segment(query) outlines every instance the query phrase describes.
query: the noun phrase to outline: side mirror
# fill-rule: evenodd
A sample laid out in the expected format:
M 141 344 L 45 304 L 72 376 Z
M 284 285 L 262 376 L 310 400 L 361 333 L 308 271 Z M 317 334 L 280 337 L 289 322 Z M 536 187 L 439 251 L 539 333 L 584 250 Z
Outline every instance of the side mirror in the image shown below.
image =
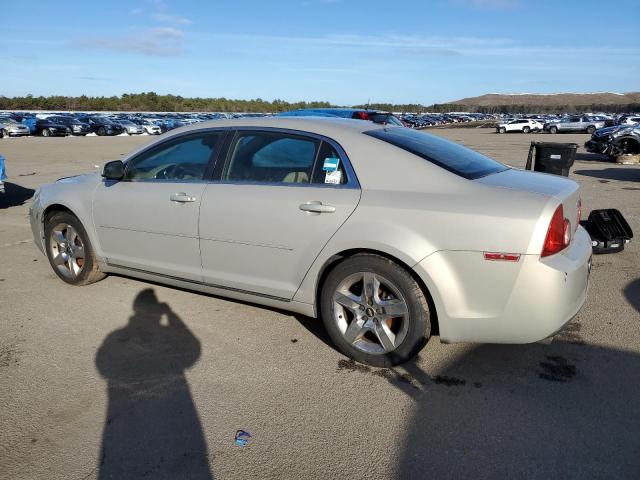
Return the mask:
M 116 160 L 105 163 L 103 167 L 101 175 L 106 179 L 111 180 L 121 180 L 124 176 L 125 167 L 124 163 L 120 160 Z

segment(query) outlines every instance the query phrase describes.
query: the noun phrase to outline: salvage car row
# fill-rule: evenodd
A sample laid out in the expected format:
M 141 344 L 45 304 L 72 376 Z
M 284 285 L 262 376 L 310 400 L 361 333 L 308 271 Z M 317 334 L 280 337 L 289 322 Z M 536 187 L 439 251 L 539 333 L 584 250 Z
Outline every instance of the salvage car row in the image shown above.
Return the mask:
M 173 115 L 163 114 L 94 114 L 65 112 L 51 113 L 20 113 L 14 112 L 0 114 L 0 138 L 34 135 L 46 137 L 71 135 L 76 136 L 95 135 L 102 136 L 147 134 L 152 135 L 157 135 L 179 127 L 199 122 L 220 118 L 227 118 L 222 114 L 177 114 Z

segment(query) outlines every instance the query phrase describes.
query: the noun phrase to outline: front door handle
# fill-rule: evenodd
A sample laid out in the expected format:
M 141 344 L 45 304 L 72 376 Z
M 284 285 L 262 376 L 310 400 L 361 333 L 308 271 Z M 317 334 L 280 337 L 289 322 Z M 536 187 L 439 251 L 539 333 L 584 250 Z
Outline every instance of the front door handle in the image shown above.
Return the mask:
M 312 201 L 314 202 L 309 202 L 299 205 L 299 209 L 303 211 L 315 213 L 334 213 L 336 209 L 335 206 L 329 205 L 325 205 L 318 201 Z
M 194 197 L 190 196 L 183 192 L 178 192 L 180 193 L 175 193 L 170 196 L 170 200 L 174 202 L 183 203 L 193 202 L 197 199 Z

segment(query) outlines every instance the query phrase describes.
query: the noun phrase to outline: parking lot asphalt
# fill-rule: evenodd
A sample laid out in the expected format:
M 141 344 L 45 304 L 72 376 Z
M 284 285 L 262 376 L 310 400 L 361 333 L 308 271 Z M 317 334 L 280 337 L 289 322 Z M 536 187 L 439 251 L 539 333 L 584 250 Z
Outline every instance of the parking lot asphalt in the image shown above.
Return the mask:
M 319 322 L 314 319 L 117 276 L 86 287 L 71 287 L 58 280 L 32 241 L 27 218 L 28 199 L 38 185 L 69 175 L 91 171 L 146 141 L 150 137 L 22 138 L 0 140 L 0 153 L 7 158 L 7 192 L 0 205 L 0 479 L 241 478 L 565 478 L 640 478 L 640 239 L 635 239 L 623 253 L 595 256 L 588 301 L 575 319 L 550 345 L 444 345 L 434 336 L 415 361 L 393 369 L 371 368 L 348 361 L 330 346 Z M 619 208 L 637 234 L 640 230 L 640 167 L 610 164 L 580 148 L 570 176 L 582 185 L 583 212 L 598 208 Z M 530 140 L 584 143 L 588 135 L 496 134 L 490 129 L 435 129 L 430 132 L 453 139 L 510 165 L 524 167 Z M 252 434 L 244 448 L 233 441 L 238 429 Z M 141 362 L 135 344 L 150 348 Z M 545 292 L 531 291 L 543 303 Z

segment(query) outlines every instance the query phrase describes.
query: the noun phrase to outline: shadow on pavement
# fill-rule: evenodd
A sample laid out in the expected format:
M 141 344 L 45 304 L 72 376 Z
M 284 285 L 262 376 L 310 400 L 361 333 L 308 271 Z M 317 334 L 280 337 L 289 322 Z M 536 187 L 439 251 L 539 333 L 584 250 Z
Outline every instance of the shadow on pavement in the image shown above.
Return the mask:
M 573 172 L 578 175 L 587 176 L 604 179 L 623 181 L 630 181 L 640 182 L 640 166 L 626 166 L 628 167 L 612 168 L 607 168 L 599 170 L 577 170 Z
M 575 160 L 580 161 L 601 162 L 612 163 L 608 156 L 602 154 L 592 153 L 576 153 Z
M 126 326 L 108 334 L 96 355 L 96 367 L 108 383 L 108 404 L 98 468 L 100 479 L 148 478 L 159 479 L 212 479 L 208 458 L 207 447 L 199 417 L 185 375 L 185 370 L 195 364 L 200 355 L 201 347 L 199 341 L 167 304 L 158 302 L 153 289 L 146 289 L 138 294 L 133 305 L 134 312 Z
M 640 277 L 628 284 L 624 291 L 625 296 L 630 304 L 640 313 Z
M 4 195 L 0 193 L 0 209 L 3 209 L 18 206 L 23 204 L 33 196 L 35 190 L 28 188 L 9 182 L 4 182 L 5 191 Z
M 640 478 L 640 356 L 631 353 L 597 346 L 580 345 L 579 322 L 563 341 L 549 345 L 488 345 L 473 347 L 432 377 L 412 362 L 395 370 L 407 372 L 400 378 L 395 371 L 389 381 L 412 397 L 415 403 L 408 422 L 397 470 L 397 478 L 472 478 L 476 479 L 519 478 L 537 479 Z

